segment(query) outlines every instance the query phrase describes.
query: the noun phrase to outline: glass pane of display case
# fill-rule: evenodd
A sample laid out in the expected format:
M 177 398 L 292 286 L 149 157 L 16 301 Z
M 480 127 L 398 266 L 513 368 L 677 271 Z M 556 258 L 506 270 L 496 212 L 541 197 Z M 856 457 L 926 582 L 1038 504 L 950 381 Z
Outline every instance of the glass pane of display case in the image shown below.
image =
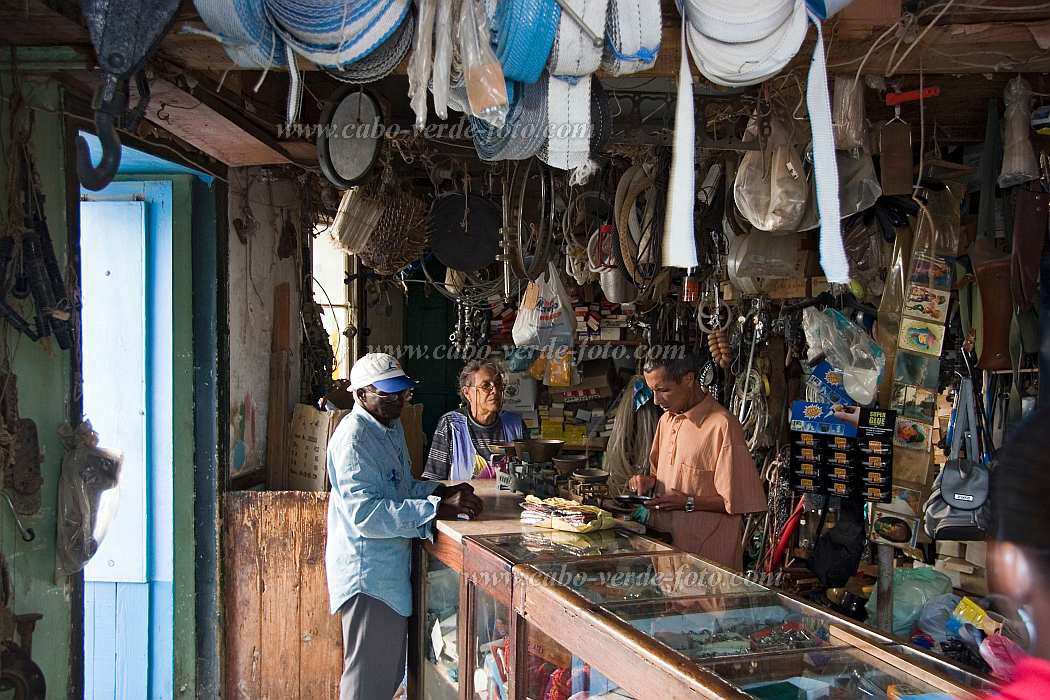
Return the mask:
M 670 546 L 635 534 L 613 529 L 589 533 L 575 533 L 549 530 L 476 538 L 477 542 L 514 564 L 544 560 L 621 554 L 671 551 Z
M 902 645 L 889 645 L 894 653 L 919 667 L 933 672 L 952 681 L 961 686 L 974 689 L 980 693 L 987 693 L 994 690 L 996 686 L 988 679 L 928 654 L 923 654 L 913 648 Z
M 699 664 L 757 698 L 773 700 L 852 700 L 862 698 L 882 700 L 929 694 L 930 699 L 952 697 L 885 661 L 851 646 L 837 646 L 800 651 L 761 653 L 743 657 L 709 658 Z
M 760 586 L 739 576 L 687 554 L 650 554 L 606 559 L 587 559 L 571 562 L 540 562 L 533 565 L 546 576 L 548 585 L 557 585 L 571 589 L 593 603 L 634 602 L 645 600 L 661 600 L 717 594 L 754 592 L 765 590 Z
M 533 700 L 564 699 L 579 697 L 591 700 L 631 700 L 631 696 L 595 669 L 584 659 L 573 654 L 533 625 L 527 625 L 527 668 L 524 692 L 521 696 Z
M 439 700 L 457 700 L 459 679 L 458 674 L 457 623 L 459 603 L 459 574 L 434 557 L 426 556 L 425 600 L 424 645 L 426 651 L 423 671 L 424 697 Z
M 473 610 L 473 633 L 474 664 L 472 668 L 473 676 L 474 697 L 480 700 L 505 700 L 507 696 L 509 676 L 512 670 L 510 666 L 510 609 L 480 589 L 475 588 Z
M 816 614 L 773 592 L 756 587 L 755 592 L 735 593 L 690 599 L 658 600 L 635 602 L 605 603 L 602 608 L 642 632 L 695 661 L 716 657 L 748 654 L 763 652 L 809 649 L 829 645 L 829 624 L 834 620 L 827 616 Z

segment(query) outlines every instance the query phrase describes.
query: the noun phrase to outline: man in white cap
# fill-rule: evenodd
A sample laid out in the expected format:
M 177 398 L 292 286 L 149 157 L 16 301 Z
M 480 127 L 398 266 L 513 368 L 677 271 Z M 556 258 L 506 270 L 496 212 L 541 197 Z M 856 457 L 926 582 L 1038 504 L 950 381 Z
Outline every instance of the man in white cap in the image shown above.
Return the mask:
M 356 406 L 335 431 L 328 447 L 327 466 L 331 484 L 326 552 L 326 566 L 331 612 L 341 614 L 344 646 L 344 667 L 340 685 L 340 700 L 390 700 L 403 678 L 407 637 L 407 619 L 411 613 L 412 597 L 410 580 L 412 541 L 417 538 L 431 539 L 434 518 L 477 517 L 483 505 L 468 483 L 450 486 L 413 479 L 407 446 L 399 417 L 415 385 L 392 355 L 369 352 L 355 363 L 349 376 Z

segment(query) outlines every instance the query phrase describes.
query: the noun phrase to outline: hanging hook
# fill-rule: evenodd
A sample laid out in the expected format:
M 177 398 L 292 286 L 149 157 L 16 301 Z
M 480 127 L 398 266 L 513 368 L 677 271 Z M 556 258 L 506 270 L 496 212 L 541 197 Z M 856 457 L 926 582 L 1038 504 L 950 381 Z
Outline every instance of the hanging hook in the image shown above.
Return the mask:
M 102 148 L 102 157 L 97 167 L 92 164 L 89 146 L 83 136 L 77 136 L 77 146 L 78 174 L 82 185 L 89 190 L 96 191 L 103 189 L 114 179 L 121 160 L 121 143 L 115 127 L 115 120 L 112 114 L 100 110 L 95 113 L 95 125 Z
M 12 500 L 9 494 L 5 491 L 0 491 L 9 506 L 17 528 L 23 541 L 30 542 L 35 539 L 35 532 L 33 528 L 25 528 L 19 518 Z

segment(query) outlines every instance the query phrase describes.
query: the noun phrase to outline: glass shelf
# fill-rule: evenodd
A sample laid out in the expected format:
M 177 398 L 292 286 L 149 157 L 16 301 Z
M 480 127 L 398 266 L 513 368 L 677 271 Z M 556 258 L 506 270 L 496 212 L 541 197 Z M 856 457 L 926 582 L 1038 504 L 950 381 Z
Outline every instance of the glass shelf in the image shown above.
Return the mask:
M 857 648 L 846 646 L 838 646 L 801 651 L 775 652 L 750 656 L 707 660 L 700 664 L 756 698 L 774 700 L 840 700 L 902 698 L 921 694 L 928 700 L 952 697 L 904 671 Z
M 423 696 L 439 700 L 455 700 L 459 695 L 459 656 L 457 645 L 459 602 L 459 574 L 436 558 L 426 557 L 427 563 L 424 585 L 425 604 L 424 637 L 426 650 L 423 673 L 425 690 Z
M 546 560 L 601 556 L 631 553 L 662 552 L 672 551 L 671 546 L 631 533 L 626 533 L 619 530 L 607 530 L 583 534 L 550 530 L 539 530 L 532 532 L 472 538 L 476 542 L 514 564 L 520 564 Z
M 829 625 L 833 622 L 832 618 L 806 611 L 792 601 L 773 592 L 759 589 L 755 592 L 735 593 L 677 600 L 609 603 L 602 605 L 603 609 L 640 631 L 694 661 L 715 657 L 816 648 L 829 645 Z
M 674 599 L 718 594 L 760 592 L 766 589 L 726 570 L 687 554 L 650 554 L 604 559 L 567 562 L 540 562 L 532 565 L 546 577 L 546 584 L 563 586 L 579 594 L 594 604 Z

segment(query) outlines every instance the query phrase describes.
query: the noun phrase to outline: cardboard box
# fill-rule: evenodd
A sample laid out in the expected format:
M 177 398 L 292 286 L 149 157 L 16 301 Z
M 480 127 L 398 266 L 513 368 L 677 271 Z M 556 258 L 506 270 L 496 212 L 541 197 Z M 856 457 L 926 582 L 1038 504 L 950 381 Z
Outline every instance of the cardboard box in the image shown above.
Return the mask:
M 943 558 L 945 571 L 957 571 L 963 574 L 973 574 L 977 572 L 979 568 L 964 559 L 956 557 Z
M 939 557 L 959 557 L 963 556 L 964 546 L 962 542 L 954 541 L 938 541 L 936 544 L 936 551 Z
M 965 546 L 965 560 L 970 563 L 979 568 L 986 568 L 987 564 L 987 543 L 983 541 L 978 542 L 967 542 Z
M 327 491 L 329 487 L 327 476 L 327 463 L 326 458 L 328 442 L 340 422 L 349 410 L 320 411 L 310 405 L 298 404 L 294 407 L 289 434 L 288 475 L 287 482 L 289 490 L 318 491 Z

